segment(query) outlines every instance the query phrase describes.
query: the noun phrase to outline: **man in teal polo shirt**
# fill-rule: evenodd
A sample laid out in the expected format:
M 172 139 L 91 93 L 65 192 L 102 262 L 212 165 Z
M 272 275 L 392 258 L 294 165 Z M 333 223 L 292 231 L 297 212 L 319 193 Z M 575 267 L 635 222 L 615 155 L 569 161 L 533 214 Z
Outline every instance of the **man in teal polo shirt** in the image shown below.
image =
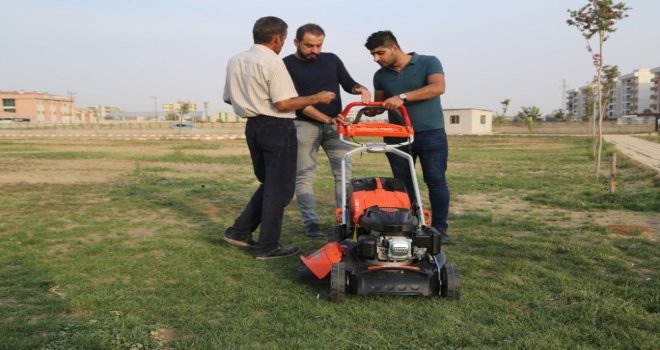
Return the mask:
M 380 31 L 372 34 L 367 40 L 365 46 L 370 52 L 374 59 L 381 67 L 374 76 L 375 101 L 383 103 L 383 107 L 389 110 L 388 117 L 391 123 L 403 124 L 401 117 L 396 111 L 402 104 L 407 108 L 415 134 L 415 139 L 411 147 L 401 147 L 402 151 L 410 153 L 415 161 L 419 158 L 422 168 L 424 181 L 427 185 L 432 212 L 431 226 L 440 231 L 442 243 L 450 243 L 451 239 L 447 234 L 447 223 L 450 195 L 445 176 L 448 154 L 448 146 L 440 97 L 445 91 L 445 81 L 443 68 L 439 60 L 434 56 L 421 55 L 402 51 L 392 31 Z M 412 203 L 416 201 L 410 170 L 407 160 L 389 152 L 387 155 L 394 177 L 403 180 Z M 401 143 L 403 139 L 385 138 L 386 143 Z

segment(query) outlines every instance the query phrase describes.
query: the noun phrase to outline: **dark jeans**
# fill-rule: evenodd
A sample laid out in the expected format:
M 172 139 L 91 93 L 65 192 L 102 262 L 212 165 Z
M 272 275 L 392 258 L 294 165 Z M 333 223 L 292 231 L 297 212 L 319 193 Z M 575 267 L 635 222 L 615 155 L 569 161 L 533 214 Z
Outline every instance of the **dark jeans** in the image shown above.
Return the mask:
M 415 133 L 414 141 L 410 148 L 408 146 L 400 147 L 401 150 L 412 155 L 415 161 L 419 158 L 422 168 L 424 181 L 427 185 L 432 213 L 431 226 L 439 230 L 446 230 L 448 226 L 447 221 L 449 207 L 450 195 L 445 175 L 447 167 L 448 151 L 447 137 L 444 128 Z M 391 153 L 387 153 L 388 158 L 394 177 L 403 180 L 412 203 L 416 201 L 409 165 L 406 159 Z M 385 143 L 400 143 L 405 139 L 391 138 L 385 138 Z
M 281 233 L 284 209 L 292 199 L 295 189 L 297 150 L 296 128 L 292 119 L 285 119 L 265 116 L 249 117 L 246 125 L 245 132 L 247 144 L 251 155 L 254 173 L 261 184 L 257 189 L 243 211 L 226 233 L 228 237 L 241 240 L 249 239 L 254 231 L 260 226 L 260 232 L 254 248 L 254 255 L 265 255 L 278 247 Z

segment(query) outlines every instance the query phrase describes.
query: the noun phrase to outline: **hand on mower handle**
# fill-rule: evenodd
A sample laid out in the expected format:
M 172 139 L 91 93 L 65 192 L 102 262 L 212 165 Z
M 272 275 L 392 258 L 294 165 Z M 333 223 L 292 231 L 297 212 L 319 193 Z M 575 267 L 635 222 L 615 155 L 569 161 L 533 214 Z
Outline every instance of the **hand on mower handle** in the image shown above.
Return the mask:
M 393 96 L 383 101 L 382 104 L 383 108 L 390 110 L 396 110 L 400 108 L 400 107 L 404 105 L 404 101 L 400 98 L 397 96 Z

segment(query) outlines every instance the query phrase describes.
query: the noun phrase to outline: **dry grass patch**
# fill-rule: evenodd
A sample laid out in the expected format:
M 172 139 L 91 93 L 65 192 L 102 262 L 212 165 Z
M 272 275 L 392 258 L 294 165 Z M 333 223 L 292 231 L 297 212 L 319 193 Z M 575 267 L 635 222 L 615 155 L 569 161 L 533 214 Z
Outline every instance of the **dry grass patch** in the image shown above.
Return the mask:
M 516 215 L 537 216 L 560 227 L 578 227 L 593 223 L 604 227 L 608 227 L 613 234 L 628 236 L 643 234 L 657 241 L 660 236 L 660 218 L 657 213 L 637 212 L 622 210 L 609 210 L 596 212 L 590 211 L 576 211 L 536 205 L 521 199 L 505 197 L 500 193 L 496 195 L 480 193 L 461 195 L 452 201 L 450 210 L 457 215 L 463 215 L 469 212 L 481 212 L 486 211 L 491 212 L 495 221 L 501 220 L 507 216 Z M 515 237 L 523 237 L 529 235 L 529 232 L 516 232 Z
M 169 342 L 174 341 L 180 338 L 180 336 L 174 329 L 168 328 L 161 326 L 156 326 L 158 327 L 150 332 L 150 336 L 162 346 Z
M 611 233 L 618 235 L 627 236 L 637 236 L 643 234 L 650 236 L 654 230 L 650 227 L 637 225 L 619 224 L 610 224 L 612 225 L 607 225 L 607 227 Z
M 164 178 L 173 178 L 177 179 L 186 178 L 195 178 L 222 177 L 225 173 L 245 171 L 244 166 L 226 163 L 178 163 L 156 162 L 148 162 L 142 161 L 138 162 L 140 168 L 147 172 L 153 173 Z
M 118 180 L 133 168 L 135 162 L 128 160 L 117 160 L 95 159 L 91 160 L 81 159 L 70 159 L 65 161 L 59 160 L 32 160 L 0 159 L 0 166 L 3 170 L 0 174 L 0 185 L 5 184 L 18 184 L 22 183 L 35 184 L 74 184 L 103 183 L 112 182 Z

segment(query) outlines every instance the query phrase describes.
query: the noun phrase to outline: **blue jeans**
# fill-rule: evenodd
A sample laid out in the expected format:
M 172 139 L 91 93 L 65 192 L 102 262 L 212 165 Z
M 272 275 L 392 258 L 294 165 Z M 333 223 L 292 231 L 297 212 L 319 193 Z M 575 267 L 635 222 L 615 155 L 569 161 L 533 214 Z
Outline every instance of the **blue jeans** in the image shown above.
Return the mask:
M 297 203 L 303 219 L 303 224 L 318 223 L 320 218 L 314 211 L 315 205 L 314 186 L 319 148 L 322 147 L 328 158 L 335 182 L 335 196 L 337 208 L 345 207 L 341 202 L 341 160 L 344 154 L 352 148 L 348 144 L 341 143 L 336 126 L 299 120 L 294 120 L 297 130 L 298 152 L 297 163 L 296 186 L 295 190 Z M 346 184 L 350 184 L 351 172 L 351 164 L 349 159 L 346 165 Z
M 260 232 L 254 248 L 254 255 L 268 254 L 279 246 L 284 210 L 293 197 L 295 186 L 295 182 L 297 147 L 296 130 L 292 119 L 285 119 L 265 116 L 249 117 L 246 125 L 245 132 L 247 144 L 250 152 L 254 172 L 260 184 L 243 211 L 235 221 L 233 225 L 227 229 L 225 235 L 233 239 L 244 240 L 251 238 L 253 232 L 260 226 Z
M 431 226 L 439 230 L 446 230 L 448 226 L 447 220 L 449 208 L 450 194 L 445 175 L 447 167 L 448 151 L 447 137 L 444 128 L 414 133 L 414 141 L 410 148 L 406 146 L 400 147 L 401 151 L 411 154 L 415 161 L 419 158 L 422 168 L 424 181 L 427 185 L 432 214 L 431 219 Z M 388 158 L 394 177 L 403 180 L 412 203 L 416 201 L 409 165 L 406 159 L 391 153 L 387 153 Z M 385 138 L 385 143 L 402 143 L 405 139 L 391 138 Z

